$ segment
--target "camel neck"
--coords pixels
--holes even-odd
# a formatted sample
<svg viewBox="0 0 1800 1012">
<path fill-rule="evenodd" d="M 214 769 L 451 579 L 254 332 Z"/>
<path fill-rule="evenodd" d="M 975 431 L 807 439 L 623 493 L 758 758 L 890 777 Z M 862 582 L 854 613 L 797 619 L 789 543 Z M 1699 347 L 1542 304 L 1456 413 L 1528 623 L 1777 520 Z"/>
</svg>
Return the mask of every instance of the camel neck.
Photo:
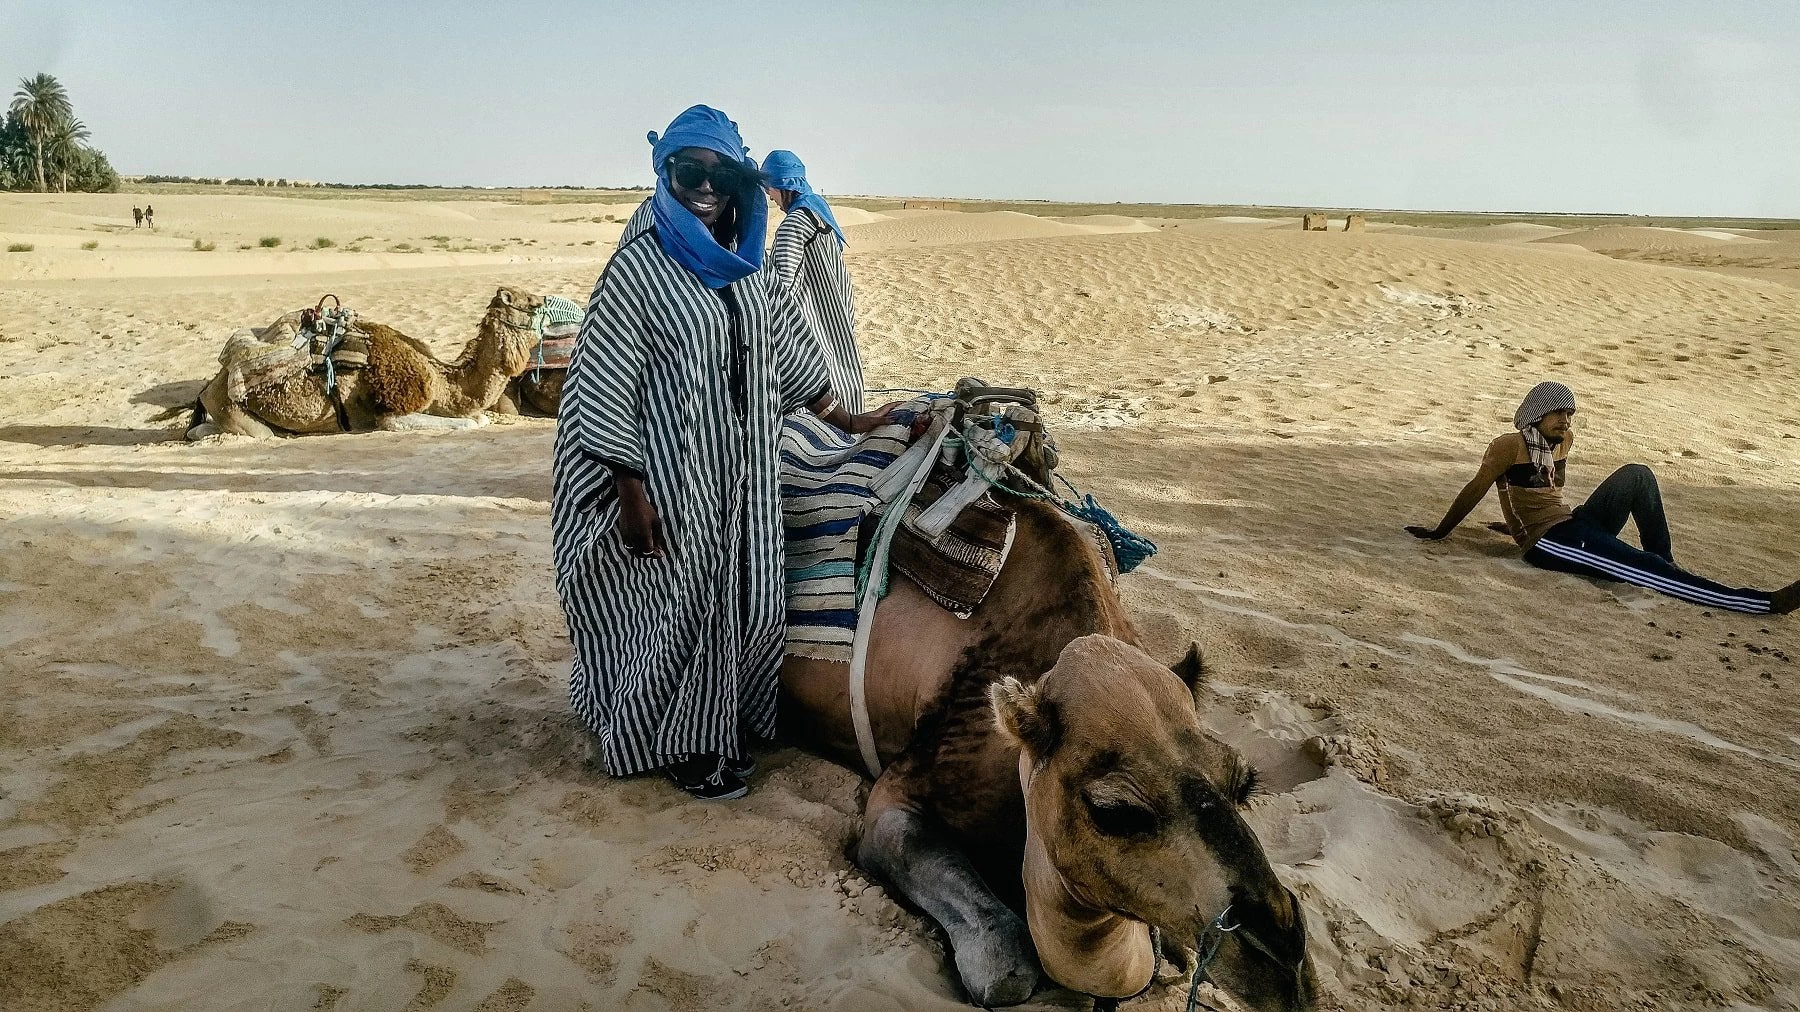
<svg viewBox="0 0 1800 1012">
<path fill-rule="evenodd" d="M 1093 905 L 1078 895 L 1054 866 L 1041 838 L 1030 825 L 1029 814 L 1023 869 L 1028 927 L 1044 968 L 1055 980 L 1069 988 L 1100 997 L 1127 997 L 1141 992 L 1151 981 L 1157 962 L 1149 926 Z"/>
<path fill-rule="evenodd" d="M 503 326 L 493 312 L 483 318 L 477 335 L 453 364 L 445 369 L 445 378 L 451 387 L 475 409 L 484 409 L 496 401 L 510 378 L 503 367 Z"/>
</svg>

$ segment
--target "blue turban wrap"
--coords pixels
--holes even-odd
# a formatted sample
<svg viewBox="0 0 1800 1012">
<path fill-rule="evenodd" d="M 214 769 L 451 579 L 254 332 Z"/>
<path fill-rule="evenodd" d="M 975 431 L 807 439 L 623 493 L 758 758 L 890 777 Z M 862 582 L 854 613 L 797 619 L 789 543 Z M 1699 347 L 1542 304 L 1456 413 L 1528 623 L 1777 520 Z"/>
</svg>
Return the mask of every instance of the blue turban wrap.
<svg viewBox="0 0 1800 1012">
<path fill-rule="evenodd" d="M 704 105 L 694 105 L 677 116 L 660 136 L 653 130 L 646 135 L 653 148 L 652 159 L 658 181 L 651 205 L 659 243 L 666 253 L 697 276 L 709 288 L 718 289 L 757 272 L 762 266 L 768 210 L 761 193 L 731 194 L 736 216 L 736 251 L 725 248 L 713 236 L 709 229 L 672 194 L 666 161 L 684 148 L 704 148 L 745 166 L 753 175 L 757 170 L 756 162 L 750 158 L 735 123 L 721 112 Z"/>
<path fill-rule="evenodd" d="M 847 244 L 844 234 L 825 200 L 815 192 L 807 180 L 805 166 L 793 152 L 785 150 L 773 150 L 767 156 L 763 165 L 768 185 L 774 188 L 796 192 L 798 196 L 789 209 L 805 207 L 812 211 L 836 233 L 841 245 Z"/>
</svg>

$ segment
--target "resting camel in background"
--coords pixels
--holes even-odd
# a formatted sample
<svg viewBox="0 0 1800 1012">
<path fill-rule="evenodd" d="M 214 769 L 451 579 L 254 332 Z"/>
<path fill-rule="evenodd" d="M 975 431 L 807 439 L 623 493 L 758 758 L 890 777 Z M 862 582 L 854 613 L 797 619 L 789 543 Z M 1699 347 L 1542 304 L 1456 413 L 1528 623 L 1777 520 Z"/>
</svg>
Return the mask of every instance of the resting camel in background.
<svg viewBox="0 0 1800 1012">
<path fill-rule="evenodd" d="M 358 319 L 354 328 L 368 339 L 368 365 L 336 372 L 336 397 L 328 392 L 324 376 L 308 371 L 289 372 L 233 396 L 227 368 L 222 368 L 198 397 L 187 435 L 190 440 L 222 432 L 264 437 L 381 429 L 466 428 L 485 423 L 484 413 L 500 400 L 510 380 L 528 368 L 530 352 L 537 339 L 532 319 L 543 298 L 511 287 L 498 288 L 475 334 L 452 363 L 439 360 L 424 344 L 380 323 Z M 230 357 L 242 341 L 254 355 L 256 344 L 283 343 L 297 331 L 299 313 L 290 313 L 252 337 L 235 337 L 224 353 Z"/>
<path fill-rule="evenodd" d="M 1195 709 L 1203 671 L 1197 646 L 1172 669 L 1145 656 L 1096 545 L 1051 505 L 1017 499 L 1017 533 L 1009 556 L 986 600 L 969 620 L 958 620 L 906 579 L 897 579 L 875 615 L 866 671 L 868 709 L 882 769 L 866 802 L 856 860 L 932 917 L 948 935 L 961 983 L 976 1005 L 1001 1006 L 1025 1002 L 1039 983 L 1039 967 L 1060 985 L 1101 998 L 1101 1008 L 1146 989 L 1158 965 L 1154 927 L 1171 949 L 1194 944 L 1228 905 L 1237 930 L 1225 934 L 1206 976 L 1258 1012 L 1314 1009 L 1316 988 L 1301 904 L 1279 880 L 1240 811 L 1255 777 L 1234 750 L 1204 732 Z M 781 675 L 783 731 L 860 769 L 845 664 L 789 656 Z"/>
</svg>

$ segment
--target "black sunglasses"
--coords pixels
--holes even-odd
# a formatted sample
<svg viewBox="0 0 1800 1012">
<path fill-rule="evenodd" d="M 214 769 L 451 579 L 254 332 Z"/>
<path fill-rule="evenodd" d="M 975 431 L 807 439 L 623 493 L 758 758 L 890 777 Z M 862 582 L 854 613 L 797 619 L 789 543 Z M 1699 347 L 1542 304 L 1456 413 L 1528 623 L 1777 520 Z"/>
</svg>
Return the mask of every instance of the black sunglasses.
<svg viewBox="0 0 1800 1012">
<path fill-rule="evenodd" d="M 709 180 L 715 192 L 735 194 L 747 188 L 750 177 L 743 166 L 729 161 L 722 161 L 710 166 L 694 159 L 671 157 L 667 163 L 672 180 L 683 189 L 696 189 Z"/>
</svg>

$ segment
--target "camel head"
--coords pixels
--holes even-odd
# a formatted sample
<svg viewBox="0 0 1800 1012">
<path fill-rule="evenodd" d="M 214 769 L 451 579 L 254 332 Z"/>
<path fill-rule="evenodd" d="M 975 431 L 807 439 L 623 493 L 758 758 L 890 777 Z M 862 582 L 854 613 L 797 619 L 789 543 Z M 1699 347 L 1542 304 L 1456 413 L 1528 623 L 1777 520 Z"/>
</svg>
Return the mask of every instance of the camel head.
<svg viewBox="0 0 1800 1012">
<path fill-rule="evenodd" d="M 1171 670 L 1131 645 L 1100 634 L 1071 641 L 1053 668 L 1033 685 L 1008 678 L 991 686 L 991 699 L 1001 733 L 1018 746 L 1028 828 L 1024 874 L 1028 923 L 1045 970 L 1063 985 L 1098 996 L 1125 997 L 1146 987 L 1156 966 L 1150 927 L 1160 928 L 1166 938 L 1203 951 L 1219 933 L 1214 925 L 1223 910 L 1227 927 L 1206 977 L 1255 1012 L 1290 1012 L 1314 1008 L 1314 980 L 1300 902 L 1279 881 L 1240 810 L 1254 789 L 1255 775 L 1235 751 L 1203 731 L 1193 701 L 1202 668 L 1197 648 Z"/>
<path fill-rule="evenodd" d="M 482 323 L 482 333 L 498 340 L 498 366 L 503 376 L 512 377 L 521 374 L 530 366 L 532 353 L 540 336 L 534 326 L 534 317 L 545 301 L 543 297 L 509 286 L 500 286 L 490 302 Z"/>
</svg>

